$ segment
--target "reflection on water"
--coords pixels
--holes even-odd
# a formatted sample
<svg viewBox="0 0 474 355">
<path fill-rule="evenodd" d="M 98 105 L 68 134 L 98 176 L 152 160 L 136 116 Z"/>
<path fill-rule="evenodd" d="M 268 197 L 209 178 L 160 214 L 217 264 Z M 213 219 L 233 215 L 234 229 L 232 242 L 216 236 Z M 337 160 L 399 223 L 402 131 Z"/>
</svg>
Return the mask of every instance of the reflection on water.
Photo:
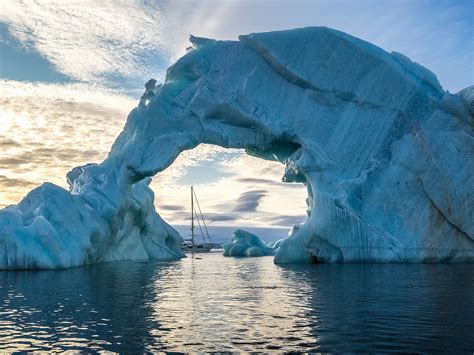
<svg viewBox="0 0 474 355">
<path fill-rule="evenodd" d="M 189 258 L 171 263 L 112 263 L 59 271 L 0 272 L 0 350 L 98 350 L 143 352 L 153 350 L 174 351 L 251 350 L 352 351 L 474 351 L 474 280 L 473 265 L 307 265 L 284 267 L 273 265 L 271 257 L 244 259 L 225 258 L 218 254 L 204 254 L 196 258 Z"/>
</svg>

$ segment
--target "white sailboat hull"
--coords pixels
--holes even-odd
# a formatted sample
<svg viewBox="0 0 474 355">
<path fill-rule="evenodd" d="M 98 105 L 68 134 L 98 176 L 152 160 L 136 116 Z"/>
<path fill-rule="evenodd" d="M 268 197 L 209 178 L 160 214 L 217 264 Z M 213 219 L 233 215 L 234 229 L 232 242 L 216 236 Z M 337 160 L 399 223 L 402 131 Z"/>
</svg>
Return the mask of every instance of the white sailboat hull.
<svg viewBox="0 0 474 355">
<path fill-rule="evenodd" d="M 186 253 L 206 253 L 210 252 L 213 247 L 213 245 L 211 244 L 195 244 L 193 245 L 183 245 L 181 249 Z"/>
</svg>

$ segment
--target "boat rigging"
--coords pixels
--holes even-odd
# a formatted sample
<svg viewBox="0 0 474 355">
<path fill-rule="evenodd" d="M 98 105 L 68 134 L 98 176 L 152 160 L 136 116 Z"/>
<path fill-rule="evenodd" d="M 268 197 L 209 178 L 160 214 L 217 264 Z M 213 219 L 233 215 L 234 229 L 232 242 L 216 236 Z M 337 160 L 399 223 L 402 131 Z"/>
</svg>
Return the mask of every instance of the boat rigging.
<svg viewBox="0 0 474 355">
<path fill-rule="evenodd" d="M 210 252 L 214 245 L 209 234 L 196 194 L 194 190 L 193 186 L 191 186 L 191 239 L 185 239 L 182 244 L 182 250 L 186 252 L 199 253 Z M 195 239 L 196 239 L 196 230 L 195 220 L 196 220 L 200 235 L 204 243 L 197 243 Z"/>
</svg>

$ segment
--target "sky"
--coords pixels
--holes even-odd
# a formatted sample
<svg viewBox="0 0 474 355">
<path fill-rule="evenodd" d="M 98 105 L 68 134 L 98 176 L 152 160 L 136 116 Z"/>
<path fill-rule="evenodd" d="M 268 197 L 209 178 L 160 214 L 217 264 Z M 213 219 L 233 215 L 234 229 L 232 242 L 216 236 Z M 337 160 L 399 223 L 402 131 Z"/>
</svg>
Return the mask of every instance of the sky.
<svg viewBox="0 0 474 355">
<path fill-rule="evenodd" d="M 379 1 L 371 0 L 321 1 L 278 0 L 184 1 L 37 0 L 1 0 L 0 5 L 0 208 L 19 201 L 32 189 L 47 181 L 66 187 L 65 175 L 72 167 L 103 160 L 125 122 L 128 112 L 137 105 L 146 81 L 152 77 L 163 83 L 167 67 L 186 52 L 189 34 L 210 38 L 236 40 L 239 34 L 311 26 L 326 26 L 344 31 L 380 46 L 386 50 L 400 52 L 433 71 L 444 88 L 454 93 L 474 83 L 474 1 Z M 152 187 L 156 194 L 155 203 L 160 214 L 171 224 L 185 224 L 189 222 L 189 185 L 194 184 L 203 211 L 210 224 L 249 226 L 290 226 L 304 220 L 306 191 L 302 184 L 282 184 L 283 165 L 247 156 L 242 151 L 203 145 L 182 154 L 172 166 L 154 178 Z"/>
</svg>

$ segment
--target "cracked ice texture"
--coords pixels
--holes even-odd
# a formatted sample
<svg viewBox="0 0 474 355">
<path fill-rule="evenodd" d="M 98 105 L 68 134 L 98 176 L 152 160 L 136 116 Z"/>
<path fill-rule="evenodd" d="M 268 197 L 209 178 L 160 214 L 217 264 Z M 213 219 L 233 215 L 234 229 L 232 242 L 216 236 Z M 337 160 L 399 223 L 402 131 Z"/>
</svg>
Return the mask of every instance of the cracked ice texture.
<svg viewBox="0 0 474 355">
<path fill-rule="evenodd" d="M 167 168 L 182 151 L 203 143 L 246 149 L 247 153 L 261 158 L 279 161 L 285 165 L 283 181 L 304 183 L 307 187 L 308 220 L 293 228 L 289 237 L 280 243 L 275 256 L 276 263 L 309 262 L 314 255 L 322 262 L 451 262 L 474 261 L 473 191 L 474 187 L 473 88 L 467 88 L 456 96 L 444 91 L 433 73 L 399 53 L 389 53 L 369 43 L 332 29 L 317 27 L 242 36 L 236 41 L 220 41 L 191 37 L 192 48 L 168 70 L 165 83 L 151 91 L 129 115 L 125 126 L 104 162 L 77 170 L 70 174 L 71 192 L 46 184 L 31 192 L 23 201 L 0 212 L 0 268 L 58 268 L 111 260 L 138 259 L 167 259 L 180 257 L 180 236 L 155 213 L 148 178 Z"/>
</svg>

